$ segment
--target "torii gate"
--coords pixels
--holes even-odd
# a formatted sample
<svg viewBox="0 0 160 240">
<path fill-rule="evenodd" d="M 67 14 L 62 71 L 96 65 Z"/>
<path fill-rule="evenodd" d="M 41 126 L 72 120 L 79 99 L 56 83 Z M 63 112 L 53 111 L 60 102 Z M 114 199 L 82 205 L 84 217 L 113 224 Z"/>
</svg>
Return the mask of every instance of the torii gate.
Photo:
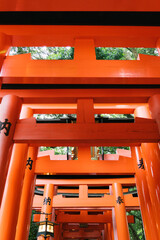
<svg viewBox="0 0 160 240">
<path fill-rule="evenodd" d="M 94 1 L 90 4 L 84 0 L 77 2 L 60 0 L 56 2 L 48 0 L 23 1 L 8 0 L 0 2 L 0 66 L 1 70 L 0 83 L 1 88 L 0 93 L 1 104 L 0 109 L 0 201 L 1 205 L 0 214 L 0 240 L 27 240 L 28 236 L 33 197 L 37 174 L 84 174 L 117 175 L 117 180 L 103 183 L 108 185 L 113 184 L 113 195 L 106 196 L 99 201 L 87 198 L 73 202 L 74 208 L 93 206 L 97 209 L 101 204 L 105 207 L 114 207 L 115 211 L 119 211 L 124 214 L 114 227 L 118 231 L 110 239 L 129 240 L 125 208 L 122 202 L 117 210 L 113 197 L 123 195 L 122 188 L 120 183 L 121 179 L 119 175 L 135 177 L 138 194 L 139 203 L 142 215 L 146 239 L 160 239 L 160 179 L 159 175 L 160 161 L 159 141 L 160 137 L 160 123 L 159 119 L 160 107 L 160 78 L 159 57 L 140 55 L 138 60 L 132 61 L 112 61 L 96 60 L 95 47 L 153 47 L 159 50 L 160 40 L 160 28 L 159 19 L 160 5 L 158 1 L 154 0 L 128 2 L 127 0 L 110 2 L 102 0 Z M 32 60 L 30 54 L 15 56 L 7 56 L 8 51 L 11 46 L 36 46 L 74 46 L 74 60 L 60 60 L 56 61 Z M 78 147 L 78 160 L 63 161 L 51 160 L 49 156 L 37 157 L 37 147 L 42 145 L 49 146 L 73 146 Z M 131 146 L 131 156 L 121 156 L 117 160 L 91 161 L 90 146 Z M 77 114 L 76 124 L 38 123 L 33 117 L 33 113 L 72 113 Z M 123 123 L 95 123 L 94 115 L 102 113 L 134 113 L 135 121 Z M 92 237 L 101 238 L 99 230 L 91 236 L 83 230 L 79 234 L 64 232 L 64 240 L 72 237 L 81 239 L 82 234 L 88 238 Z M 51 197 L 54 207 L 58 198 L 59 207 L 63 208 L 65 204 L 71 208 L 67 200 L 57 196 Z M 93 185 L 97 179 L 91 179 L 89 183 L 83 184 L 80 190 L 87 195 L 87 184 Z M 45 193 L 47 197 L 51 190 L 54 196 L 53 183 L 46 187 Z M 119 230 L 121 220 L 124 232 Z M 43 179 L 41 185 L 45 184 L 47 180 Z M 62 229 L 58 228 L 56 232 L 61 233 Z M 109 235 L 103 237 L 109 240 Z M 149 22 L 152 17 L 153 25 Z M 117 219 L 121 216 L 116 213 Z M 60 179 L 62 186 L 64 181 Z"/>
</svg>

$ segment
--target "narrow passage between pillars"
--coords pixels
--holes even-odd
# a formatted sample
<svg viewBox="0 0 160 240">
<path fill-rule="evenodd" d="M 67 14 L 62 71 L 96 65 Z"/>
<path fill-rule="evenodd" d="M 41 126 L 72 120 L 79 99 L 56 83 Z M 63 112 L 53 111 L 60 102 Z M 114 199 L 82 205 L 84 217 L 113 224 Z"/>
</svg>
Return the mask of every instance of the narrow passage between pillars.
<svg viewBox="0 0 160 240">
<path fill-rule="evenodd" d="M 23 182 L 25 171 L 27 155 L 28 148 L 28 144 L 23 143 L 25 144 L 14 144 L 12 153 L 11 160 L 7 177 L 6 182 L 3 198 L 0 213 L 0 239 L 3 240 L 15 240 L 16 227 L 17 223 L 19 210 L 21 194 L 22 190 Z M 23 107 L 21 114 L 21 118 L 25 118 L 30 117 L 33 115 L 33 111 L 29 108 Z"/>
</svg>

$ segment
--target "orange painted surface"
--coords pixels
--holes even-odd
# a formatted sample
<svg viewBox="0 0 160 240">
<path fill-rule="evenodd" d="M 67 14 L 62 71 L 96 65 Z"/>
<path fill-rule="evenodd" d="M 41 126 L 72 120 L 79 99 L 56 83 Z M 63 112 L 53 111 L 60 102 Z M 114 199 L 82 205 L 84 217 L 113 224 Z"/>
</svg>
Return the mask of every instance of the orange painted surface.
<svg viewBox="0 0 160 240">
<path fill-rule="evenodd" d="M 121 184 L 117 183 L 114 183 L 112 186 L 113 190 L 113 194 L 115 206 L 115 215 L 117 230 L 118 239 L 122 240 L 128 240 L 130 239 L 129 234 L 127 219 L 126 214 L 125 205 L 126 207 L 126 201 L 125 203 L 124 198 Z M 121 198 L 123 202 L 121 203 L 119 203 L 117 202 L 119 197 Z"/>
<path fill-rule="evenodd" d="M 77 104 L 44 104 L 40 103 L 42 104 L 24 104 L 25 106 L 30 108 L 33 110 L 34 114 L 76 114 L 77 112 Z M 116 103 L 114 104 L 102 103 L 96 104 L 95 102 L 94 107 L 94 113 L 97 114 L 105 113 L 114 114 L 133 114 L 136 107 L 142 106 L 149 105 L 147 104 L 138 103 L 132 104 L 127 103 L 125 104 Z"/>
<path fill-rule="evenodd" d="M 79 223 L 77 223 L 73 224 L 75 223 L 69 224 L 70 223 L 65 223 L 62 225 L 62 229 L 65 230 L 70 230 L 74 229 L 78 230 L 82 228 L 80 226 Z M 88 224 L 87 230 L 103 230 L 104 226 L 105 225 L 101 223 L 99 224 L 90 224 L 92 223 Z M 83 231 L 85 228 L 82 227 Z"/>
<path fill-rule="evenodd" d="M 23 103 L 28 104 L 35 103 L 39 104 L 58 103 L 68 103 L 73 103 L 75 104 L 79 98 L 90 98 L 94 99 L 94 104 L 100 103 L 104 103 L 113 104 L 115 103 L 119 105 L 125 105 L 130 103 L 139 104 L 148 103 L 148 99 L 153 95 L 156 94 L 160 94 L 160 89 L 121 89 L 121 91 L 118 90 L 120 89 L 66 89 L 59 89 L 57 92 L 57 89 L 50 89 L 44 90 L 46 89 L 23 90 L 6 90 L 4 89 L 0 91 L 0 99 L 6 95 L 11 94 L 18 96 L 23 99 Z"/>
<path fill-rule="evenodd" d="M 33 162 L 32 167 L 29 165 L 26 167 L 24 179 L 20 205 L 18 219 L 17 225 L 16 232 L 15 240 L 26 240 L 28 239 L 30 226 L 31 212 L 34 194 L 35 188 L 36 175 L 34 174 L 36 157 L 37 157 L 37 148 L 33 147 L 29 147 L 28 151 L 27 160 L 30 158 Z"/>
<path fill-rule="evenodd" d="M 160 93 L 159 95 L 155 95 L 150 98 L 149 101 L 149 108 L 153 119 L 155 119 L 157 123 L 159 130 L 160 133 L 160 106 L 159 108 L 160 100 Z"/>
<path fill-rule="evenodd" d="M 136 173 L 135 175 L 136 183 L 138 194 L 140 205 L 143 222 L 143 223 L 145 234 L 146 239 L 150 240 L 151 238 L 159 240 L 159 232 L 157 231 L 155 217 L 153 211 L 152 205 L 149 192 L 147 181 L 147 178 L 145 169 L 142 169 L 138 167 L 140 163 L 140 160 L 143 159 L 143 158 L 140 147 L 134 147 L 136 148 L 132 148 L 132 154 L 134 155 L 136 168 Z"/>
<path fill-rule="evenodd" d="M 1 73 L 1 68 L 3 64 L 4 59 L 10 46 L 11 46 L 11 36 L 9 36 L 1 32 L 0 33 L 0 71 Z M 0 86 L 1 84 L 1 79 L 0 81 Z"/>
<path fill-rule="evenodd" d="M 160 72 L 159 65 L 160 61 L 159 57 L 155 56 L 144 55 L 140 55 L 140 60 L 131 61 L 127 60 L 107 60 L 109 61 L 104 60 L 86 59 L 64 60 L 32 60 L 30 54 L 20 54 L 22 55 L 7 56 L 4 61 L 2 68 L 2 83 L 26 83 L 45 84 L 49 83 L 56 84 L 119 84 L 159 84 L 160 78 Z M 80 49 L 78 50 L 83 52 L 83 43 Z M 91 53 L 86 51 L 86 56 Z M 95 51 L 93 48 L 93 52 Z"/>
<path fill-rule="evenodd" d="M 157 125 L 154 120 L 140 119 L 135 119 L 135 123 L 108 123 L 106 124 L 102 123 L 98 124 L 94 123 L 88 124 L 90 123 L 65 124 L 36 124 L 35 118 L 27 120 L 21 120 L 17 123 L 15 132 L 14 137 L 14 142 L 17 143 L 29 142 L 30 144 L 34 144 L 46 146 L 48 145 L 51 146 L 92 146 L 99 145 L 97 146 L 115 145 L 119 146 L 120 145 L 130 145 L 134 144 L 138 145 L 142 142 L 155 142 L 159 141 L 159 134 L 157 130 Z M 112 134 L 114 130 L 114 135 Z"/>
<path fill-rule="evenodd" d="M 54 192 L 54 186 L 50 184 L 46 184 L 48 185 L 45 185 L 43 199 L 43 201 L 41 205 L 41 212 L 47 213 L 51 213 L 52 211 L 53 196 Z M 44 221 L 46 219 L 46 215 L 45 214 L 41 214 L 40 219 L 40 221 Z M 51 201 L 49 205 L 49 203 L 45 204 L 43 204 L 46 198 L 47 200 L 49 197 Z M 44 240 L 45 239 L 41 236 L 36 239 L 40 240 Z M 51 221 L 51 215 L 48 215 L 48 220 Z"/>
<path fill-rule="evenodd" d="M 159 209 L 160 205 L 160 184 L 159 180 L 160 180 L 159 176 L 159 172 L 158 170 L 160 167 L 160 154 L 159 145 L 155 143 L 142 143 L 141 146 L 144 164 L 146 169 L 146 175 L 148 186 L 149 191 L 153 210 L 157 228 L 158 228 L 158 234 L 160 231 L 160 221 L 158 212 L 160 211 Z M 142 107 L 137 109 L 137 116 L 148 118 L 151 118 L 151 115 L 148 108 L 144 107 L 142 109 Z M 155 113 L 154 110 L 156 109 L 152 108 L 150 109 L 153 109 L 153 113 Z M 158 108 L 155 110 L 158 111 Z"/>
<path fill-rule="evenodd" d="M 78 99 L 77 102 L 77 123 L 95 123 L 94 114 L 94 104 L 93 99 Z"/>
<path fill-rule="evenodd" d="M 146 47 L 155 48 L 159 46 L 160 31 L 159 33 L 160 27 L 126 26 L 64 26 L 58 26 L 50 25 L 52 26 L 44 25 L 35 26 L 25 25 L 0 25 L 0 31 L 7 35 L 11 35 L 12 39 L 12 46 L 18 47 L 27 46 L 25 47 L 36 46 L 70 46 L 75 47 L 75 39 L 86 39 L 90 38 L 94 39 L 95 47 Z"/>
<path fill-rule="evenodd" d="M 73 228 L 73 223 L 90 223 L 88 224 L 95 223 L 100 223 L 100 226 L 92 225 L 94 226 L 90 225 L 89 224 L 88 229 L 93 229 L 91 228 L 98 229 L 102 229 L 103 224 L 106 223 L 112 223 L 112 212 L 110 211 L 104 211 L 103 214 L 89 215 L 88 216 L 87 212 L 82 210 L 81 212 L 80 210 L 80 215 L 68 214 L 64 212 L 60 212 L 60 210 L 57 215 L 57 223 L 63 223 L 64 229 L 72 229 L 70 228 L 80 229 L 78 228 L 80 227 L 75 225 Z M 135 216 L 129 215 L 128 214 L 127 219 L 129 223 L 133 223 L 135 222 L 134 217 Z M 33 218 L 33 221 L 36 222 L 40 221 L 40 216 L 36 214 L 35 214 Z M 67 225 L 67 223 L 72 223 L 72 225 Z M 74 211 L 73 212 L 74 214 Z"/>
<path fill-rule="evenodd" d="M 134 165 L 132 164 L 134 159 L 121 156 L 117 157 L 114 161 L 113 156 L 105 156 L 106 161 L 91 160 L 91 155 L 88 159 L 85 155 L 81 160 L 80 155 L 78 160 L 71 160 L 69 161 L 56 159 L 50 160 L 49 156 L 39 157 L 36 162 L 36 166 L 35 171 L 36 174 L 50 173 L 55 174 L 74 174 L 72 173 L 78 174 L 82 174 L 86 173 L 89 174 L 93 173 L 106 174 L 134 174 L 135 172 Z M 84 163 L 83 165 L 81 164 Z M 62 167 L 63 164 L 63 169 Z"/>
<path fill-rule="evenodd" d="M 111 185 L 115 182 L 120 183 L 126 186 L 131 186 L 135 185 L 135 179 L 133 178 L 121 178 L 117 179 L 112 178 L 114 179 L 74 179 L 70 180 L 62 179 L 64 180 L 52 179 L 42 179 L 44 180 L 37 179 L 36 182 L 36 186 L 44 186 L 46 184 L 52 184 L 56 186 L 74 186 L 83 185 L 100 186 L 106 186 Z"/>
<path fill-rule="evenodd" d="M 80 2 L 76 2 L 72 0 L 67 4 L 65 0 L 61 0 L 58 2 L 54 0 L 55 1 L 47 0 L 46 0 L 45 4 L 43 0 L 38 0 L 33 1 L 29 0 L 28 3 L 24 0 L 18 1 L 18 2 L 14 0 L 12 2 L 11 0 L 7 3 L 1 0 L 1 5 L 0 10 L 3 11 L 160 11 L 160 6 L 159 1 L 153 0 L 151 3 L 149 0 L 143 1 L 145 0 L 135 0 L 135 2 L 129 2 L 126 0 L 120 2 L 116 0 L 113 2 L 107 2 L 103 0 L 98 1 L 96 0 L 92 1 L 92 5 L 90 2 L 86 2 L 83 0 Z"/>
<path fill-rule="evenodd" d="M 0 135 L 0 174 L 1 178 L 0 191 L 0 205 L 2 198 L 4 189 L 7 173 L 10 160 L 11 150 L 12 150 L 13 138 L 16 123 L 19 117 L 22 102 L 21 101 L 17 96 L 11 95 L 6 95 L 2 100 L 0 107 L 0 122 L 4 122 L 6 118 L 11 124 L 10 130 L 8 136 L 4 135 L 6 134 L 6 130 L 5 129 L 1 130 Z M 8 126 L 7 126 L 5 127 L 10 127 Z"/>
<path fill-rule="evenodd" d="M 18 219 L 18 215 L 19 209 L 22 190 L 23 182 L 25 171 L 27 155 L 28 148 L 28 144 L 24 143 L 26 144 L 14 144 L 10 163 L 4 192 L 1 206 L 0 217 L 0 239 L 4 240 L 8 239 L 13 240 L 15 239 L 16 230 L 16 226 Z M 31 117 L 33 113 L 31 109 L 26 108 L 22 108 L 20 118 L 24 118 Z"/>
<path fill-rule="evenodd" d="M 77 232 L 73 232 L 65 231 L 63 233 L 63 237 L 66 239 L 85 239 L 83 238 L 91 239 L 96 238 L 96 239 L 101 237 L 101 231 L 97 230 L 95 230 L 91 232 L 87 232 L 83 230 L 81 230 Z"/>
<path fill-rule="evenodd" d="M 78 198 L 65 198 L 61 196 L 63 195 L 55 195 L 53 199 L 53 207 L 57 208 L 58 209 L 66 209 L 64 208 L 71 209 L 90 208 L 104 209 L 108 208 L 110 209 L 115 206 L 115 203 L 112 195 L 104 195 L 104 197 L 100 198 L 93 197 L 93 198 L 82 197 Z M 139 203 L 138 198 L 133 197 L 129 195 L 125 195 L 124 198 L 125 205 L 127 209 L 139 209 Z M 33 204 L 33 208 L 40 208 L 43 201 L 43 198 L 40 196 L 35 196 L 34 199 Z"/>
</svg>

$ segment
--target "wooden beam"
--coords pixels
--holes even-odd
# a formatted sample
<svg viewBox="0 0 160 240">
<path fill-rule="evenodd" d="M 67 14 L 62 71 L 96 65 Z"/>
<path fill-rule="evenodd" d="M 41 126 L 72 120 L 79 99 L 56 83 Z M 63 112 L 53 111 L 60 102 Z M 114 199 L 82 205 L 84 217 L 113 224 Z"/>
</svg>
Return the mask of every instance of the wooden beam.
<svg viewBox="0 0 160 240">
<path fill-rule="evenodd" d="M 25 106 L 30 108 L 33 110 L 34 114 L 76 114 L 77 112 L 77 104 L 54 104 L 34 104 L 30 103 L 32 104 L 24 104 Z M 95 103 L 94 106 L 94 113 L 97 114 L 107 113 L 110 114 L 133 114 L 135 109 L 136 108 L 140 106 L 145 106 L 148 104 L 146 103 L 140 103 L 130 104 L 128 103 L 124 104 L 116 103 L 112 104 L 104 103 Z"/>
<path fill-rule="evenodd" d="M 112 223 L 112 212 L 105 212 L 107 211 L 102 212 L 103 214 L 88 215 L 86 211 L 80 211 L 80 214 L 78 215 L 74 215 L 74 211 L 73 210 L 73 214 L 68 214 L 64 212 L 60 212 L 60 210 L 57 215 L 56 223 L 63 223 L 63 229 L 79 229 L 79 225 L 73 225 L 73 223 L 89 223 L 87 230 L 88 229 L 92 229 L 93 227 L 96 229 L 101 229 L 104 227 L 103 224 L 108 223 Z M 128 224 L 129 223 L 135 223 L 135 221 L 134 216 L 130 215 L 127 215 Z M 40 220 L 40 215 L 36 214 L 34 214 L 33 219 L 34 222 L 39 222 Z M 100 223 L 97 225 L 91 225 L 91 223 Z M 72 225 L 66 224 L 68 223 L 72 223 Z"/>
<path fill-rule="evenodd" d="M 21 120 L 17 123 L 13 140 L 16 143 L 27 143 L 45 146 L 104 146 L 108 145 L 121 146 L 128 145 L 126 146 L 134 145 L 138 145 L 143 142 L 158 142 L 160 137 L 159 136 L 158 129 L 157 125 L 155 121 L 150 119 L 143 119 L 137 118 L 134 123 L 105 123 L 99 124 L 93 123 L 89 124 L 87 123 L 65 124 L 46 124 L 36 123 L 34 118 L 30 118 L 32 119 Z"/>
<path fill-rule="evenodd" d="M 134 163 L 132 158 L 122 157 L 120 155 L 119 160 L 115 160 L 108 161 L 110 160 L 103 161 L 87 159 L 87 158 L 83 159 L 84 164 L 82 164 L 81 160 L 72 160 L 68 161 L 64 160 L 50 160 L 49 156 L 44 156 L 46 157 L 39 157 L 36 162 L 36 166 L 35 171 L 36 174 L 50 173 L 55 174 L 89 174 L 93 173 L 106 174 L 119 174 L 117 175 L 125 174 L 127 175 L 136 173 L 135 172 L 135 168 Z"/>
<path fill-rule="evenodd" d="M 131 88 L 133 89 L 57 89 L 31 89 L 27 90 L 23 89 L 20 90 L 12 89 L 5 90 L 1 89 L 0 92 L 0 101 L 5 95 L 12 94 L 18 96 L 23 99 L 23 103 L 25 104 L 29 104 L 33 103 L 40 104 L 56 103 L 60 104 L 65 103 L 65 104 L 72 103 L 76 104 L 77 103 L 77 99 L 82 98 L 90 98 L 94 99 L 94 104 L 101 103 L 106 103 L 110 104 L 114 103 L 118 103 L 118 105 L 124 104 L 135 103 L 148 103 L 149 98 L 154 95 L 156 94 L 160 94 L 160 88 L 154 89 L 156 88 L 146 89 L 136 89 Z"/>
<path fill-rule="evenodd" d="M 49 84 L 125 84 L 159 84 L 160 78 L 160 71 L 159 67 L 160 59 L 156 56 L 140 55 L 140 60 L 131 61 L 127 60 L 106 60 L 97 60 L 93 58 L 88 60 L 86 51 L 86 59 L 80 59 L 80 58 L 73 60 L 52 60 L 48 61 L 44 60 L 32 60 L 30 54 L 24 54 L 12 56 L 7 56 L 3 64 L 1 73 L 2 83 L 12 83 Z M 79 48 L 83 50 L 83 45 Z"/>
<path fill-rule="evenodd" d="M 95 230 L 91 232 L 86 232 L 85 230 L 81 230 L 77 232 L 63 231 L 63 238 L 66 239 L 78 239 L 76 238 L 81 239 L 85 239 L 83 238 L 91 239 L 95 238 L 96 239 L 101 237 L 101 231 L 97 230 Z"/>
<path fill-rule="evenodd" d="M 75 39 L 82 38 L 93 38 L 95 43 L 95 47 L 137 47 L 156 48 L 157 41 L 160 36 L 159 27 L 153 27 L 119 26 L 43 26 L 45 25 L 37 26 L 28 26 L 20 25 L 16 26 L 6 25 L 0 25 L 0 31 L 3 32 L 12 37 L 12 46 L 16 47 L 20 47 L 24 46 L 28 47 L 35 46 L 49 46 L 47 47 L 56 46 L 70 46 L 74 47 L 75 43 Z M 7 3 L 7 8 L 9 5 Z"/>
<path fill-rule="evenodd" d="M 57 195 L 53 197 L 53 207 L 56 209 L 86 209 L 84 208 L 91 209 L 100 209 L 102 210 L 108 208 L 106 209 L 110 209 L 115 206 L 116 202 L 117 201 L 114 201 L 113 195 L 104 195 L 104 197 L 100 198 L 65 198 L 61 196 L 63 195 Z M 125 205 L 127 209 L 139 208 L 139 202 L 138 197 L 132 197 L 132 195 L 124 195 L 124 199 Z M 35 195 L 33 203 L 33 208 L 41 208 L 41 207 L 43 204 L 43 196 L 41 196 Z"/>
<path fill-rule="evenodd" d="M 73 179 L 69 180 L 63 179 L 64 180 L 52 179 L 41 179 L 43 180 L 37 179 L 36 182 L 36 186 L 44 186 L 46 184 L 52 184 L 56 186 L 76 186 L 81 185 L 98 186 L 106 186 L 111 185 L 116 182 L 119 183 L 123 184 L 123 186 L 128 186 L 135 185 L 135 179 L 133 178 L 124 178 L 114 179 L 110 178 L 112 179 Z"/>
</svg>

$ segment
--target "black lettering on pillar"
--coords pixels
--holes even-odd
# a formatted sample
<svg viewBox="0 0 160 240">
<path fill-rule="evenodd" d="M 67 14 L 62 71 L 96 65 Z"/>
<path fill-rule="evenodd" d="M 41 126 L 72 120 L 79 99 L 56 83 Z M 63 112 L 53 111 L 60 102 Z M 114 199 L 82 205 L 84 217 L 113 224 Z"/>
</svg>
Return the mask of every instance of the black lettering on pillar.
<svg viewBox="0 0 160 240">
<path fill-rule="evenodd" d="M 119 196 L 118 195 L 116 202 L 119 204 L 124 203 L 124 200 Z"/>
<path fill-rule="evenodd" d="M 26 167 L 29 166 L 29 170 L 32 170 L 33 160 L 29 157 L 27 160 Z"/>
<path fill-rule="evenodd" d="M 139 161 L 138 168 L 141 169 L 145 170 L 144 163 L 143 164 L 143 159 L 142 157 Z"/>
<path fill-rule="evenodd" d="M 10 129 L 12 124 L 10 124 L 12 123 L 7 120 L 9 119 L 5 119 L 5 121 L 3 122 L 0 121 L 0 134 L 3 129 L 6 131 L 4 133 L 7 137 L 9 135 Z"/>
<path fill-rule="evenodd" d="M 43 201 L 43 205 L 45 205 L 49 204 L 50 206 L 51 202 L 51 198 L 50 197 L 46 198 L 46 196 Z"/>
</svg>

